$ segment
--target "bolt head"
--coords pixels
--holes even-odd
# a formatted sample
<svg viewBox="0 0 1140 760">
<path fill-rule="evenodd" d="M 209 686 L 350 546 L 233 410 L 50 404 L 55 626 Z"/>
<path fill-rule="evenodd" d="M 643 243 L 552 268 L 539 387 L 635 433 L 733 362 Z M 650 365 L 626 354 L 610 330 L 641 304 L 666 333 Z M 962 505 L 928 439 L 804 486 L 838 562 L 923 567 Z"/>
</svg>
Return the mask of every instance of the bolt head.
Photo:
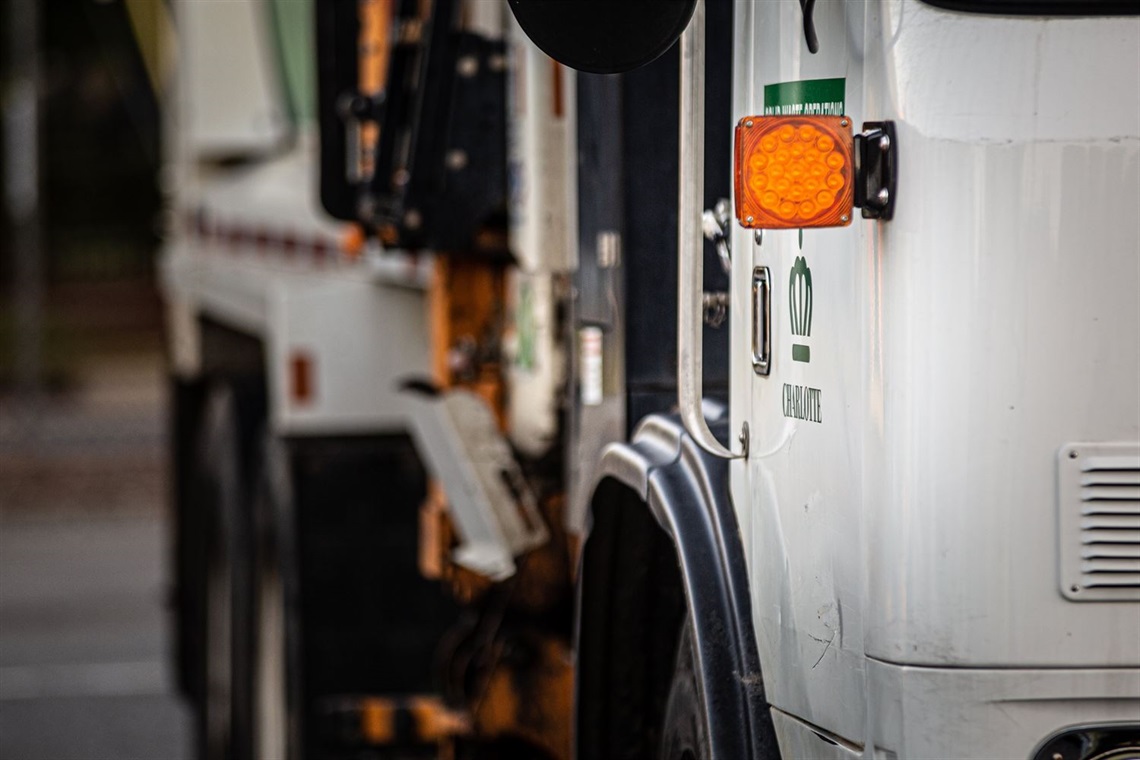
<svg viewBox="0 0 1140 760">
<path fill-rule="evenodd" d="M 885 153 L 890 150 L 891 143 L 889 135 L 884 134 L 880 138 L 878 144 L 880 151 Z"/>
<path fill-rule="evenodd" d="M 371 219 L 376 209 L 376 199 L 370 194 L 364 194 L 359 199 L 357 203 L 357 212 L 360 218 L 365 219 Z"/>
<path fill-rule="evenodd" d="M 850 122 L 846 119 L 842 119 L 840 122 L 840 126 L 842 127 L 846 127 L 848 126 Z"/>
<path fill-rule="evenodd" d="M 474 76 L 478 73 L 479 65 L 478 59 L 474 56 L 469 55 L 461 57 L 457 62 L 456 67 L 458 75 L 464 78 L 470 78 Z"/>
<path fill-rule="evenodd" d="M 459 171 L 466 167 L 468 163 L 468 156 L 465 151 L 458 149 L 454 149 L 447 152 L 445 159 L 445 163 L 448 169 L 452 171 Z"/>
<path fill-rule="evenodd" d="M 747 216 L 745 220 L 747 222 L 746 223 L 750 224 L 754 222 L 754 217 L 752 216 Z"/>
<path fill-rule="evenodd" d="M 876 200 L 884 206 L 889 202 L 890 197 L 888 188 L 885 187 L 880 189 L 876 195 Z"/>
<path fill-rule="evenodd" d="M 850 219 L 849 215 L 845 214 L 840 217 L 840 221 L 845 223 L 849 221 Z"/>
<path fill-rule="evenodd" d="M 754 124 L 752 120 L 746 120 L 744 124 L 745 128 L 751 128 Z"/>
</svg>

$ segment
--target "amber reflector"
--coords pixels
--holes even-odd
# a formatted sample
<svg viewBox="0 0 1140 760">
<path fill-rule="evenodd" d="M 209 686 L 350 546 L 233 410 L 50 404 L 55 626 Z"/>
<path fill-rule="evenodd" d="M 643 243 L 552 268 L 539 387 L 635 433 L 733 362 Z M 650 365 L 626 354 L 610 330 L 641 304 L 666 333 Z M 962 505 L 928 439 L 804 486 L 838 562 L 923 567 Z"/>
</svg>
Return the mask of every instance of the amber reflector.
<svg viewBox="0 0 1140 760">
<path fill-rule="evenodd" d="M 735 137 L 735 194 L 737 219 L 747 228 L 771 229 L 845 226 L 851 222 L 853 203 L 853 138 L 850 118 L 843 116 L 748 116 L 738 122 Z"/>
<path fill-rule="evenodd" d="M 290 394 L 292 402 L 296 405 L 302 405 L 310 403 L 313 399 L 314 392 L 313 373 L 314 369 L 312 357 L 308 354 L 300 351 L 296 351 L 291 354 L 289 365 L 290 369 Z"/>
</svg>

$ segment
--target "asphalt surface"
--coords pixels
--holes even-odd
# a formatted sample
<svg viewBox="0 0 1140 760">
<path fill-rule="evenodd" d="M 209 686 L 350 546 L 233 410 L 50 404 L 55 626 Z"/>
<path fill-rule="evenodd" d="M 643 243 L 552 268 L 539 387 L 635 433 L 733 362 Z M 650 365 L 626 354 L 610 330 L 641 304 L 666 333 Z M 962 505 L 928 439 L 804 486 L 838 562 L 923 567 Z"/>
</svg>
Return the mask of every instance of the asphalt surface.
<svg viewBox="0 0 1140 760">
<path fill-rule="evenodd" d="M 192 719 L 175 693 L 170 654 L 168 527 L 164 505 L 165 483 L 161 363 L 153 358 L 98 367 L 88 378 L 82 391 L 61 399 L 45 400 L 34 409 L 0 400 L 0 760 L 109 760 L 116 759 L 175 760 L 192 757 Z"/>
<path fill-rule="evenodd" d="M 164 520 L 157 516 L 74 520 L 36 524 L 4 524 L 0 530 L 0 758 L 70 760 L 105 758 L 189 758 L 190 719 L 174 693 L 164 600 L 166 596 Z"/>
</svg>

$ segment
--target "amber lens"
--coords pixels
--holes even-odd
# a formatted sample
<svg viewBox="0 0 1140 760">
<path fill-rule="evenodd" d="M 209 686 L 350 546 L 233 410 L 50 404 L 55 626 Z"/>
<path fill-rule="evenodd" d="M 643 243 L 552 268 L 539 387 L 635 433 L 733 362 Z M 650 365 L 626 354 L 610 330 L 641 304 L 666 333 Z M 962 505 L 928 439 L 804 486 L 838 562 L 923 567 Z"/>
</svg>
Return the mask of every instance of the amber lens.
<svg viewBox="0 0 1140 760">
<path fill-rule="evenodd" d="M 853 202 L 852 162 L 853 142 L 850 118 L 840 116 L 780 117 L 752 116 L 739 121 L 736 131 L 735 162 L 736 215 L 741 224 L 750 228 L 794 228 L 844 226 L 851 222 Z"/>
</svg>

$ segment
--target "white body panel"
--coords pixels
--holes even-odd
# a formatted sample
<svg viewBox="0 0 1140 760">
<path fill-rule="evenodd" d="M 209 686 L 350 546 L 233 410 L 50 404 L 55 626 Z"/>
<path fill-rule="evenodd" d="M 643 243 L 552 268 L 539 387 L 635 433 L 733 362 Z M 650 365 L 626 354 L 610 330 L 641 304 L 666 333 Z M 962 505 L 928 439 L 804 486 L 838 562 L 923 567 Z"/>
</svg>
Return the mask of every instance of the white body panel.
<svg viewBox="0 0 1140 760">
<path fill-rule="evenodd" d="M 266 153 L 278 146 L 288 133 L 288 119 L 268 21 L 269 5 L 255 0 L 233 0 L 206 2 L 199 0 L 176 0 L 174 10 L 179 43 L 180 99 L 179 109 L 180 135 L 191 157 L 227 157 L 248 153 Z"/>
<path fill-rule="evenodd" d="M 1140 204 L 1140 19 L 1038 19 L 952 13 L 910 0 L 817 4 L 820 53 L 806 52 L 799 4 L 738 2 L 735 118 L 763 112 L 765 84 L 846 77 L 846 110 L 857 130 L 863 121 L 896 121 L 900 168 L 895 219 L 885 224 L 857 219 L 845 229 L 796 231 L 765 232 L 761 246 L 743 229 L 733 235 L 731 427 L 751 426 L 750 459 L 732 464 L 732 489 L 749 555 L 756 629 L 768 698 L 777 708 L 871 751 L 876 745 L 901 757 L 1025 757 L 1045 734 L 1070 722 L 1065 714 L 1101 720 L 1140 719 L 1140 671 L 1123 671 L 1094 690 L 1081 689 L 1088 671 L 1054 671 L 1049 684 L 1055 701 L 1020 728 L 990 717 L 997 699 L 1034 668 L 1125 668 L 1140 665 L 1140 604 L 1073 602 L 1061 595 L 1058 582 L 1057 453 L 1067 442 L 1133 442 L 1140 436 L 1140 244 L 1135 216 Z M 773 283 L 772 375 L 756 376 L 750 363 L 752 267 L 769 266 Z M 808 363 L 793 361 L 787 278 L 799 255 L 813 271 L 814 314 Z M 784 384 L 820 390 L 822 423 L 789 418 L 784 413 Z M 963 681 L 952 668 L 974 668 L 981 676 Z M 923 700 L 909 701 L 922 681 Z"/>
<path fill-rule="evenodd" d="M 170 320 L 177 369 L 193 374 L 197 324 L 185 314 L 210 318 L 262 339 L 266 347 L 271 419 L 276 433 L 313 435 L 406 430 L 409 416 L 398 386 L 403 379 L 429 376 L 429 343 L 421 263 L 409 260 L 394 267 L 404 267 L 405 285 L 383 284 L 393 280 L 392 254 L 373 252 L 353 261 L 338 250 L 348 226 L 325 218 L 315 207 L 312 172 L 316 165 L 312 144 L 303 140 L 291 154 L 235 174 L 201 180 L 196 187 L 197 197 L 186 191 L 182 201 L 223 234 L 201 234 L 185 228 L 167 249 L 161 263 L 162 284 L 169 300 L 183 317 Z M 311 398 L 301 403 L 292 399 L 289 385 L 293 359 L 304 357 L 311 367 Z M 227 239 L 226 230 L 266 235 L 266 241 L 245 240 L 236 244 Z"/>
</svg>

